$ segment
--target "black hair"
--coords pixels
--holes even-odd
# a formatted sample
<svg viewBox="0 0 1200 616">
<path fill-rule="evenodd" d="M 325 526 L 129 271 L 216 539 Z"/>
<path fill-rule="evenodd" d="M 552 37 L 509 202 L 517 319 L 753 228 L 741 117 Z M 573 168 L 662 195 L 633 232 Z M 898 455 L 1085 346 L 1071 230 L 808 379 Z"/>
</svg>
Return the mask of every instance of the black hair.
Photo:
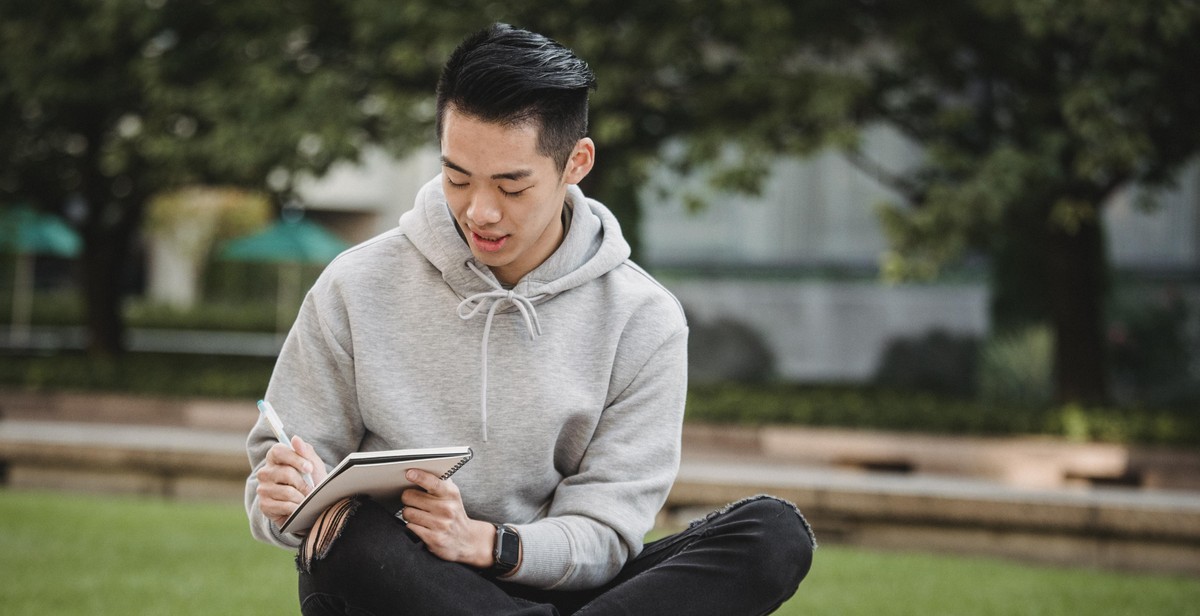
<svg viewBox="0 0 1200 616">
<path fill-rule="evenodd" d="M 447 108 L 452 105 L 457 112 L 488 122 L 517 126 L 532 121 L 538 130 L 538 152 L 553 159 L 560 169 L 564 169 L 576 143 L 588 133 L 588 95 L 596 86 L 595 77 L 588 65 L 570 50 L 545 36 L 498 22 L 466 38 L 452 53 L 442 71 L 437 87 L 436 130 L 440 143 Z"/>
</svg>

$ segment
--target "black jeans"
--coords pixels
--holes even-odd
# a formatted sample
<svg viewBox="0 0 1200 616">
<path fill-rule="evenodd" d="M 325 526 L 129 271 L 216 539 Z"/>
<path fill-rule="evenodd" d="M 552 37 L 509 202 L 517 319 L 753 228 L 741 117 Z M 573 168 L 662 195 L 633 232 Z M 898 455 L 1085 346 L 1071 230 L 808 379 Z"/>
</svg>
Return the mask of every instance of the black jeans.
<svg viewBox="0 0 1200 616">
<path fill-rule="evenodd" d="M 305 615 L 338 614 L 380 616 L 387 614 L 427 615 L 678 615 L 757 615 L 770 613 L 792 596 L 810 569 L 815 542 L 810 528 L 794 505 L 771 497 L 761 496 L 735 503 L 691 524 L 687 530 L 646 545 L 640 555 L 628 563 L 614 580 L 599 588 L 581 591 L 548 591 L 490 580 L 469 567 L 441 560 L 427 551 L 402 523 L 375 501 L 363 501 L 349 514 L 339 536 L 309 564 L 298 558 L 300 607 Z"/>
</svg>

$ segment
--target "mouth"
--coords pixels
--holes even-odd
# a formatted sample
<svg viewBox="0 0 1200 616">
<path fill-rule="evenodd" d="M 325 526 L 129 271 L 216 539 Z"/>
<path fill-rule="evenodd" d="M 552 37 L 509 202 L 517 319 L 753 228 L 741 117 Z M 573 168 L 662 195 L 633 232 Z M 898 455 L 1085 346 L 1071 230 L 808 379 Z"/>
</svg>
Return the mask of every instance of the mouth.
<svg viewBox="0 0 1200 616">
<path fill-rule="evenodd" d="M 495 252 L 501 250 L 508 239 L 509 235 L 488 236 L 472 231 L 471 236 L 472 242 L 477 248 L 483 252 Z"/>
</svg>

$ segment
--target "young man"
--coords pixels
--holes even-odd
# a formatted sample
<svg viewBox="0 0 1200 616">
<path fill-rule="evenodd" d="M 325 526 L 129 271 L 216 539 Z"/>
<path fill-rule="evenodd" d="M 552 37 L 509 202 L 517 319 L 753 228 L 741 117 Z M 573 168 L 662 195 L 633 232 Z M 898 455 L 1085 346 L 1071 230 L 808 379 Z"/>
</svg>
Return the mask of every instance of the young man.
<svg viewBox="0 0 1200 616">
<path fill-rule="evenodd" d="M 247 442 L 253 472 L 247 483 L 246 504 L 255 538 L 297 549 L 302 611 L 313 614 L 570 614 L 587 607 L 588 614 L 763 614 L 789 598 L 809 569 L 814 545 L 810 529 L 794 506 L 765 496 L 733 504 L 671 537 L 642 546 L 677 472 L 686 384 L 686 322 L 678 301 L 633 262 L 612 213 L 576 188 L 595 163 L 595 145 L 587 136 L 587 99 L 595 80 L 586 63 L 544 36 L 496 24 L 464 41 L 448 60 L 438 86 L 436 119 L 444 172 L 423 188 L 397 228 L 346 252 L 328 267 L 309 294 L 281 353 L 267 395 L 294 436 L 294 453 L 260 421 Z M 368 498 L 348 499 L 329 508 L 306 536 L 282 534 L 278 527 L 308 491 L 302 472 L 319 482 L 331 465 L 352 451 L 444 446 L 470 444 L 476 457 L 450 480 L 413 470 L 399 515 Z"/>
</svg>

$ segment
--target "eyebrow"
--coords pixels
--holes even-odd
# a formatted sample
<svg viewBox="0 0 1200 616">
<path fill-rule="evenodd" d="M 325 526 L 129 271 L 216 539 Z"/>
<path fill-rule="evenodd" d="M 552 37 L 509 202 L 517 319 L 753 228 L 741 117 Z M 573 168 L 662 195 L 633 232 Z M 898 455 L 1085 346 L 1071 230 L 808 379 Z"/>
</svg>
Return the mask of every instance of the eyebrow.
<svg viewBox="0 0 1200 616">
<path fill-rule="evenodd" d="M 532 175 L 532 170 L 528 169 L 519 169 L 512 171 L 503 173 L 493 174 L 490 179 L 497 180 L 504 179 L 514 181 L 519 181 Z M 443 165 L 467 176 L 471 177 L 473 174 L 444 156 L 441 159 Z"/>
</svg>

